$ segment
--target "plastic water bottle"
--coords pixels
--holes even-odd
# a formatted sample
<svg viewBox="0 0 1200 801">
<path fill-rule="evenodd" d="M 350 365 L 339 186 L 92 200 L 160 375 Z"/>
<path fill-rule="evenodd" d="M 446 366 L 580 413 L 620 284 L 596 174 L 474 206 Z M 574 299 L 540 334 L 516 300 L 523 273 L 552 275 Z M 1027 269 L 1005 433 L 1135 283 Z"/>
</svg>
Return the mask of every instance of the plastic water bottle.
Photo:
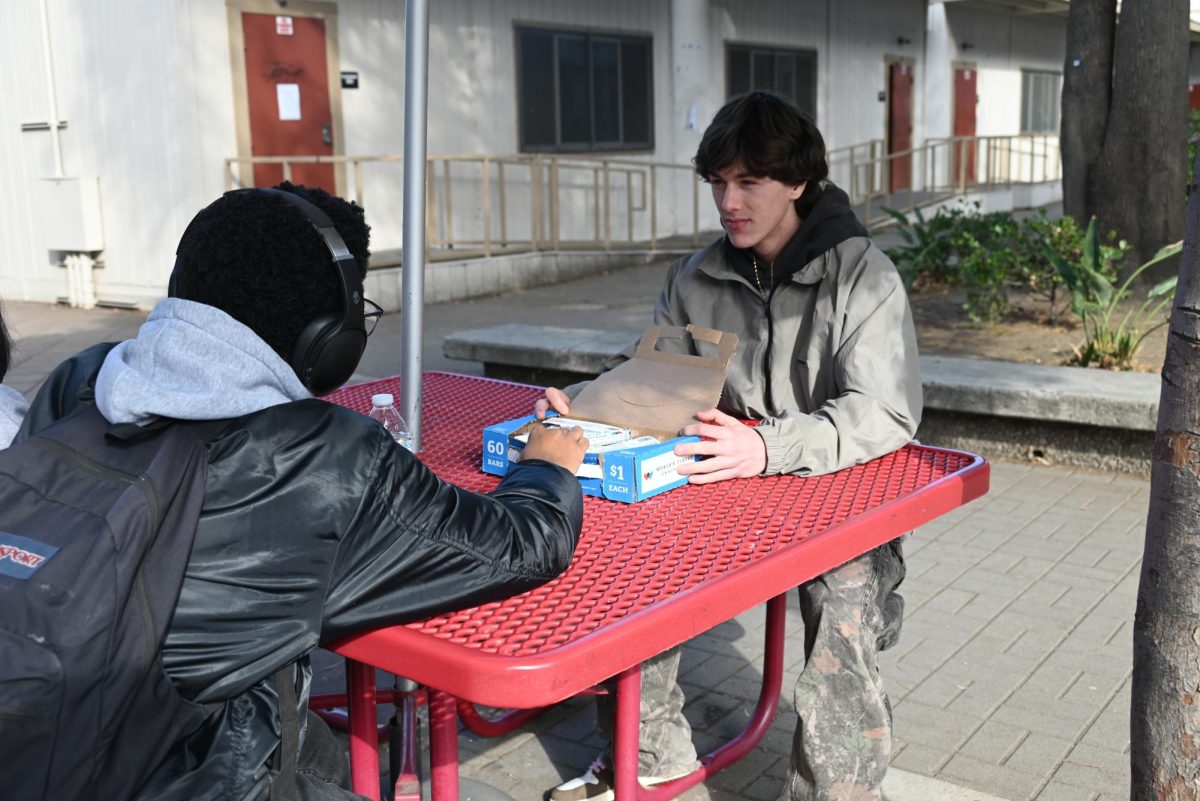
<svg viewBox="0 0 1200 801">
<path fill-rule="evenodd" d="M 413 443 L 413 436 L 406 423 L 394 405 L 393 395 L 389 393 L 380 393 L 372 396 L 372 408 L 369 416 L 381 424 L 397 443 L 411 451 Z"/>
</svg>

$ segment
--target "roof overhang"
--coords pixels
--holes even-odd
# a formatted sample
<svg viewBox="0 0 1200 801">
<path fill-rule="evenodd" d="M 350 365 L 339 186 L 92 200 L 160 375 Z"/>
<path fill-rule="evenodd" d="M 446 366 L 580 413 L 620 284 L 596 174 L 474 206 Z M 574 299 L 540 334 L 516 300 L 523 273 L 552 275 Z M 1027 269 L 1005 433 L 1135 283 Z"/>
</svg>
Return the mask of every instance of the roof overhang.
<svg viewBox="0 0 1200 801">
<path fill-rule="evenodd" d="M 1045 14 L 1063 17 L 1067 15 L 1069 4 L 1068 0 L 937 0 L 946 4 L 955 3 L 985 7 L 1011 9 L 1021 14 Z"/>
<path fill-rule="evenodd" d="M 1069 0 L 930 0 L 931 4 L 935 2 L 954 3 L 983 7 L 1010 9 L 1021 15 L 1048 15 L 1066 18 L 1069 11 Z M 1192 41 L 1200 41 L 1200 0 L 1190 0 L 1189 17 L 1189 27 Z M 1120 6 L 1119 0 L 1117 6 L 1119 12 Z"/>
</svg>

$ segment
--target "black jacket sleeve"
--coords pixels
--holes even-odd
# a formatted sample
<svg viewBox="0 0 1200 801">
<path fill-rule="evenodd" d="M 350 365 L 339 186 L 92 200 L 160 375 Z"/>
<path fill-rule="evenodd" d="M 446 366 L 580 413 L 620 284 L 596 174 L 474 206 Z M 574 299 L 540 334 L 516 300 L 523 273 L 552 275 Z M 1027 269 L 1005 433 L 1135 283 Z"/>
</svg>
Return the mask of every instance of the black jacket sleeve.
<svg viewBox="0 0 1200 801">
<path fill-rule="evenodd" d="M 385 437 L 381 437 L 372 480 L 352 524 L 340 543 L 325 606 L 322 640 L 383 624 L 399 623 L 524 592 L 553 578 L 568 567 L 582 527 L 582 497 L 577 479 L 565 469 L 537 459 L 517 464 L 490 495 L 475 494 L 443 482 L 417 459 Z"/>
<path fill-rule="evenodd" d="M 163 651 L 164 666 L 187 697 L 207 702 L 236 695 L 321 642 L 373 627 L 397 624 L 523 592 L 551 579 L 569 566 L 583 523 L 579 481 L 565 469 L 536 459 L 518 464 L 491 494 L 476 494 L 446 483 L 366 417 L 312 398 L 265 409 L 235 421 L 210 443 L 205 501 L 187 571 Z M 89 401 L 95 377 L 112 343 L 84 351 L 56 368 L 34 401 L 21 433 L 28 438 Z"/>
</svg>

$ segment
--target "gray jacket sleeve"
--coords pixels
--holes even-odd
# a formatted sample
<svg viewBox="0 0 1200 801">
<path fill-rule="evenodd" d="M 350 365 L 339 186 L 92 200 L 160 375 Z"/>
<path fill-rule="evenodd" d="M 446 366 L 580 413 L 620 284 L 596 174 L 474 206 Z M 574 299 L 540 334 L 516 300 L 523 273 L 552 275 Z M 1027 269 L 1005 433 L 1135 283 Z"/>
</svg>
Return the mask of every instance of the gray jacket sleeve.
<svg viewBox="0 0 1200 801">
<path fill-rule="evenodd" d="M 887 259 L 872 247 L 844 280 L 844 315 L 840 316 L 841 335 L 833 355 L 833 375 L 837 393 L 810 414 L 789 411 L 763 421 L 758 429 L 767 447 L 767 464 L 764 474 L 789 473 L 808 476 L 828 473 L 885 455 L 911 441 L 921 420 L 922 392 L 916 337 L 911 311 L 900 277 L 891 264 L 871 263 L 871 259 Z"/>
</svg>

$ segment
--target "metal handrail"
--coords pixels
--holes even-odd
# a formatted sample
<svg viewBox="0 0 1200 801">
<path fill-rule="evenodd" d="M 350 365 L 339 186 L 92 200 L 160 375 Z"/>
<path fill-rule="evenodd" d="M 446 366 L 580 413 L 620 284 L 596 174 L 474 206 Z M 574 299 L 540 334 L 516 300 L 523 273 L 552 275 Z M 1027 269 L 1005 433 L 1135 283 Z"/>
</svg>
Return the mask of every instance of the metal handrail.
<svg viewBox="0 0 1200 801">
<path fill-rule="evenodd" d="M 530 154 L 504 155 L 480 154 L 444 154 L 427 156 L 426 248 L 443 252 L 481 250 L 486 257 L 499 252 L 571 248 L 611 249 L 615 248 L 660 250 L 664 239 L 689 233 L 692 248 L 700 242 L 699 181 L 690 165 L 636 159 Z M 255 165 L 280 165 L 283 180 L 293 180 L 296 166 L 326 164 L 344 171 L 349 166 L 352 186 L 347 194 L 362 206 L 367 194 L 367 169 L 373 165 L 403 164 L 403 155 L 262 156 L 225 158 L 225 185 L 227 190 L 253 184 L 249 179 Z M 689 226 L 679 222 L 666 231 L 660 225 L 660 213 L 674 198 L 662 195 L 661 177 L 674 170 L 688 175 L 692 212 Z M 528 236 L 514 236 L 511 198 L 517 192 L 527 195 Z M 579 208 L 570 209 L 571 221 L 565 218 L 564 200 L 573 193 L 575 206 L 590 204 L 591 232 L 581 230 Z M 472 195 L 468 201 L 455 201 L 454 183 L 469 183 Z M 456 235 L 454 226 L 468 216 L 474 224 L 471 235 Z M 623 215 L 623 231 L 614 230 L 618 212 Z"/>
<path fill-rule="evenodd" d="M 1034 184 L 1061 180 L 1061 159 L 1058 138 L 1055 134 L 1016 134 L 1012 135 L 959 136 L 931 138 L 912 148 L 891 153 L 879 153 L 868 159 L 853 161 L 846 188 L 853 204 L 861 207 L 861 216 L 869 226 L 891 219 L 882 209 L 887 207 L 910 212 L 921 206 L 934 204 L 973 191 L 983 191 L 1020 184 Z M 891 180 L 897 164 L 903 160 L 909 174 L 908 187 L 894 188 Z"/>
<path fill-rule="evenodd" d="M 550 249 L 649 250 L 696 248 L 701 241 L 700 181 L 691 165 L 659 161 L 579 155 L 515 154 L 440 154 L 426 157 L 426 249 L 442 257 L 497 254 Z M 911 210 L 975 190 L 1061 179 L 1058 137 L 1051 134 L 931 138 L 906 150 L 888 153 L 881 138 L 827 151 L 831 178 L 846 190 L 868 226 L 887 220 L 883 206 Z M 255 165 L 280 165 L 283 179 L 292 180 L 298 165 L 328 164 L 340 171 L 353 199 L 361 206 L 371 192 L 387 193 L 396 183 L 381 171 L 404 162 L 401 154 L 376 155 L 264 156 L 225 159 L 226 189 L 248 185 Z M 891 187 L 900 165 L 908 170 L 910 186 L 896 191 Z M 372 215 L 378 230 L 389 215 L 386 202 Z M 674 221 L 664 224 L 663 213 L 674 214 Z M 690 221 L 685 206 L 691 200 Z"/>
</svg>

